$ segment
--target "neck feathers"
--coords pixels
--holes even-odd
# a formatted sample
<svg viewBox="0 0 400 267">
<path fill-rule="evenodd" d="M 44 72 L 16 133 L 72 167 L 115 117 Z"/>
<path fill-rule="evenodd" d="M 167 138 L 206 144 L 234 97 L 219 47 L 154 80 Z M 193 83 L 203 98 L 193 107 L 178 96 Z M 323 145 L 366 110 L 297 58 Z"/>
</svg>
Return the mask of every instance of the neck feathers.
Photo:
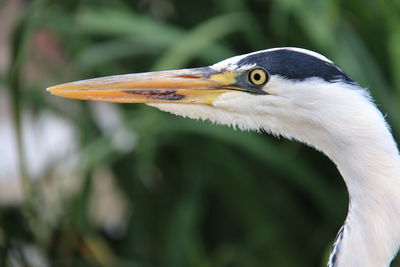
<svg viewBox="0 0 400 267">
<path fill-rule="evenodd" d="M 294 124 L 274 131 L 280 133 L 289 133 L 289 137 L 294 138 L 310 145 L 325 153 L 337 166 L 346 184 L 349 195 L 349 211 L 346 221 L 338 235 L 330 259 L 329 266 L 340 267 L 381 267 L 388 266 L 398 250 L 400 243 L 400 158 L 397 146 L 382 115 L 370 99 L 367 93 L 361 87 L 345 84 L 327 84 L 323 87 L 319 84 L 310 81 L 306 84 L 297 84 L 296 90 L 285 93 L 288 99 L 292 93 L 291 99 L 301 99 L 297 101 L 282 100 L 279 107 L 283 107 L 284 112 L 291 112 L 279 121 Z M 268 119 L 266 128 L 274 130 L 273 126 Z M 291 121 L 286 119 L 296 117 Z"/>
<path fill-rule="evenodd" d="M 375 163 L 361 156 L 356 165 L 349 166 L 349 164 L 343 163 L 338 166 L 345 180 L 350 196 L 349 212 L 346 221 L 338 235 L 330 260 L 332 266 L 338 267 L 347 266 L 388 266 L 398 249 L 400 242 L 400 173 L 399 164 L 400 160 L 397 154 L 389 155 L 382 153 L 376 153 Z M 373 146 L 378 144 L 370 144 Z"/>
<path fill-rule="evenodd" d="M 324 141 L 319 148 L 325 152 L 336 164 L 346 184 L 349 194 L 349 212 L 345 223 L 339 233 L 332 252 L 328 266 L 341 267 L 355 266 L 374 267 L 381 267 L 388 266 L 398 250 L 400 243 L 400 156 L 395 142 L 382 115 L 367 98 L 357 100 L 353 99 L 353 106 L 343 112 L 337 112 L 329 125 L 325 127 L 326 136 L 331 142 Z"/>
<path fill-rule="evenodd" d="M 378 140 L 363 147 L 356 147 L 349 149 L 348 153 L 353 153 L 358 157 L 338 157 L 336 162 L 348 188 L 350 198 L 349 211 L 346 221 L 338 235 L 330 259 L 330 266 L 340 267 L 345 266 L 388 266 L 398 250 L 400 241 L 400 161 L 398 153 L 394 148 L 391 154 L 387 146 L 388 140 Z"/>
</svg>

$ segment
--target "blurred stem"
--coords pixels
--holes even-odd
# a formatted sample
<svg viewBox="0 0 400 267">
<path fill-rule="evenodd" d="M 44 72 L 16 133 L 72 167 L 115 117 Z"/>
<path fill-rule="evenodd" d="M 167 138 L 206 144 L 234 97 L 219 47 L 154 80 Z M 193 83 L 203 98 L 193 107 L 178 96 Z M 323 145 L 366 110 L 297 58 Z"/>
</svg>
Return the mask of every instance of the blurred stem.
<svg viewBox="0 0 400 267">
<path fill-rule="evenodd" d="M 25 210 L 28 214 L 28 219 L 30 219 L 34 212 L 32 204 L 33 191 L 31 181 L 29 177 L 23 142 L 22 108 L 21 97 L 22 93 L 21 88 L 21 73 L 28 50 L 29 38 L 37 25 L 38 19 L 38 14 L 44 5 L 45 1 L 43 0 L 37 0 L 32 2 L 30 6 L 26 9 L 25 16 L 21 16 L 21 18 L 13 33 L 12 45 L 10 46 L 13 48 L 11 65 L 9 70 L 8 81 L 8 86 L 10 93 L 16 142 L 17 144 L 17 151 L 19 158 L 19 167 L 20 177 L 23 189 L 25 204 Z"/>
</svg>

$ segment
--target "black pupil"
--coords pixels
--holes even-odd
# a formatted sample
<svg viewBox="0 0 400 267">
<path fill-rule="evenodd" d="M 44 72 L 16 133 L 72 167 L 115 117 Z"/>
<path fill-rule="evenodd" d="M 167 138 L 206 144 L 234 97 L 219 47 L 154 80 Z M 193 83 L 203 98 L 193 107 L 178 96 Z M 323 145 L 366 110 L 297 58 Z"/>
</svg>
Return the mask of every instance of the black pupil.
<svg viewBox="0 0 400 267">
<path fill-rule="evenodd" d="M 253 78 L 257 81 L 259 81 L 261 79 L 261 75 L 259 73 L 255 73 L 257 74 L 254 74 Z"/>
</svg>

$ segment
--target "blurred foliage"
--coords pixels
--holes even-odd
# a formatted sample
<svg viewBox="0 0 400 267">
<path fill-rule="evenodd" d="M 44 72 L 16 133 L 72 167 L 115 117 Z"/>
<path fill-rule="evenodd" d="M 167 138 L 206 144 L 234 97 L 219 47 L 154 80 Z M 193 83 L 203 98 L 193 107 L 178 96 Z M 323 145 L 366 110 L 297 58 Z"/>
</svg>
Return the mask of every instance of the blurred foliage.
<svg viewBox="0 0 400 267">
<path fill-rule="evenodd" d="M 241 132 L 208 123 L 175 117 L 143 105 L 116 105 L 123 129 L 134 137 L 130 145 L 115 146 L 115 140 L 124 136 L 118 129 L 111 133 L 104 130 L 95 116 L 92 103 L 54 98 L 43 89 L 52 84 L 98 76 L 155 70 L 205 66 L 234 55 L 277 46 L 298 46 L 317 51 L 332 59 L 363 86 L 368 88 L 391 125 L 396 139 L 400 140 L 400 1 L 290 0 L 205 0 L 201 1 L 171 0 L 74 0 L 66 1 L 39 0 L 24 2 L 24 10 L 13 30 L 12 41 L 12 63 L 7 73 L 0 77 L 0 82 L 8 87 L 11 96 L 21 158 L 25 152 L 21 140 L 21 108 L 30 107 L 37 113 L 49 111 L 66 119 L 78 132 L 79 150 L 69 157 L 76 163 L 74 173 L 83 182 L 75 196 L 63 200 L 56 210 L 50 209 L 43 192 L 41 180 L 57 181 L 58 177 L 49 171 L 48 177 L 31 180 L 26 164 L 21 160 L 21 178 L 24 182 L 25 203 L 21 206 L 0 207 L 0 266 L 33 266 L 27 246 L 41 255 L 50 266 L 278 266 L 324 266 L 334 238 L 346 216 L 347 198 L 345 187 L 334 165 L 323 155 L 303 145 L 258 133 Z M 108 230 L 90 219 L 93 188 L 100 171 L 111 177 L 127 206 L 118 227 Z M 32 61 L 45 71 L 30 80 L 24 76 L 24 68 Z M 56 50 L 61 60 L 42 60 L 38 54 L 41 50 Z M 54 40 L 35 47 L 34 40 L 38 32 L 44 32 Z M 43 214 L 57 214 L 51 221 Z M 0 7 L 9 1 L 2 0 Z"/>
</svg>

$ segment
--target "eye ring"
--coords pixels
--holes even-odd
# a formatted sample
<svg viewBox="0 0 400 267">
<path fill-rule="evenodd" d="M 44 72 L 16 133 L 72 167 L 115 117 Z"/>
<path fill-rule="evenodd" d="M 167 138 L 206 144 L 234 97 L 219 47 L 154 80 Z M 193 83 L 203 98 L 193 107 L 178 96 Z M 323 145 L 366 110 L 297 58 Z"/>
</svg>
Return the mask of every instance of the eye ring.
<svg viewBox="0 0 400 267">
<path fill-rule="evenodd" d="M 267 83 L 270 77 L 269 73 L 265 70 L 261 68 L 255 68 L 251 70 L 250 69 L 248 76 L 248 81 L 254 85 L 259 86 L 263 85 Z"/>
</svg>

